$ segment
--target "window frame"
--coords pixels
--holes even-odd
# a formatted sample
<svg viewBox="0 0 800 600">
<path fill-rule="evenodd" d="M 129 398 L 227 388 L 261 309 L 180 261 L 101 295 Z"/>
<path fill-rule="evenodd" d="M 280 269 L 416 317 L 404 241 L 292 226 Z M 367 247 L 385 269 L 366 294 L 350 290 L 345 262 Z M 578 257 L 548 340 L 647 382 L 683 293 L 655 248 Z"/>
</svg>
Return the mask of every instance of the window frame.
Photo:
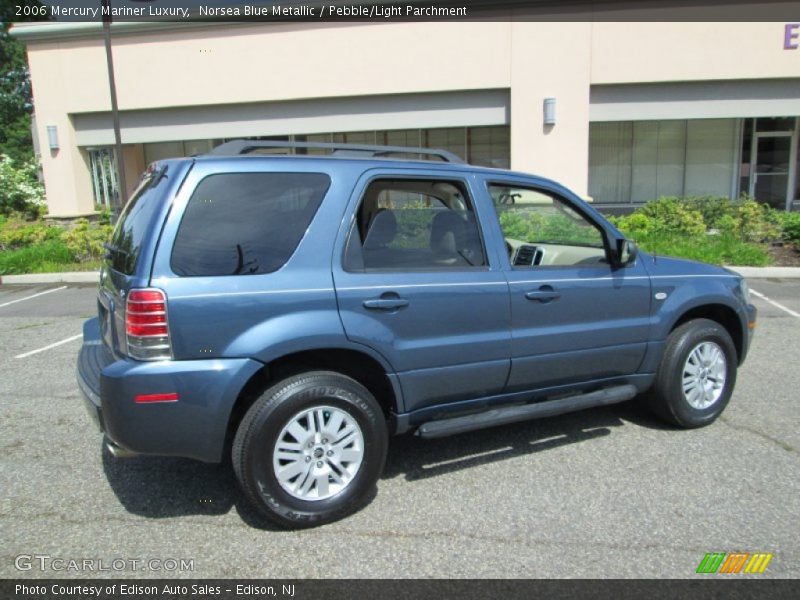
<svg viewBox="0 0 800 600">
<path fill-rule="evenodd" d="M 347 225 L 347 231 L 342 247 L 340 264 L 343 271 L 350 274 L 401 273 L 471 272 L 491 271 L 491 258 L 477 205 L 476 196 L 467 178 L 461 173 L 440 173 L 442 174 L 382 171 L 372 174 L 361 182 L 354 194 L 355 200 Z M 358 215 L 368 190 L 373 183 L 380 180 L 413 181 L 451 184 L 457 186 L 465 196 L 465 201 L 473 215 L 483 256 L 484 264 L 472 266 L 457 265 L 451 266 L 381 268 L 368 268 L 364 267 L 363 242 L 358 226 Z"/>
<path fill-rule="evenodd" d="M 520 266 L 514 265 L 508 255 L 505 237 L 491 192 L 492 186 L 503 186 L 523 189 L 537 193 L 542 193 L 551 197 L 556 201 L 560 201 L 582 217 L 600 232 L 602 240 L 606 263 L 602 268 L 614 269 L 614 254 L 611 243 L 612 233 L 607 227 L 579 204 L 571 199 L 568 194 L 561 190 L 537 183 L 498 178 L 486 178 L 484 181 L 486 196 L 488 200 L 498 228 L 503 246 L 503 254 L 505 258 L 505 262 L 510 270 L 533 272 L 537 270 L 550 270 L 570 268 L 593 269 L 599 266 L 590 264 L 582 265 L 578 264 L 570 265 L 544 265 Z"/>
</svg>

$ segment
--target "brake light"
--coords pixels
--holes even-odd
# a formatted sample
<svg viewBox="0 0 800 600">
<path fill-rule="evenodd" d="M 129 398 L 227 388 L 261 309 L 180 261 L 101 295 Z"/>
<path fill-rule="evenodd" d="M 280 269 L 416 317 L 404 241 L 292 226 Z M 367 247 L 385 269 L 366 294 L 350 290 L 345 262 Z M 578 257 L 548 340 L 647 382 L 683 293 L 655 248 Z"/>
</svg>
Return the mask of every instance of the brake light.
<svg viewBox="0 0 800 600">
<path fill-rule="evenodd" d="M 160 360 L 172 358 L 172 353 L 166 307 L 167 301 L 165 293 L 160 289 L 134 289 L 129 292 L 126 305 L 126 330 L 129 355 L 133 358 L 141 360 Z"/>
</svg>

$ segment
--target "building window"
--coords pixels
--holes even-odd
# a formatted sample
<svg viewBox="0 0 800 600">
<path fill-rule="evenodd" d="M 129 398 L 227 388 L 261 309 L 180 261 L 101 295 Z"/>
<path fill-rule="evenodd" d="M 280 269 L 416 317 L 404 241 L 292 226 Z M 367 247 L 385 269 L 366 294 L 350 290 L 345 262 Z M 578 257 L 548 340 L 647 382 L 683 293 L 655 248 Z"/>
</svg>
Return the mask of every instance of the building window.
<svg viewBox="0 0 800 600">
<path fill-rule="evenodd" d="M 679 120 L 590 123 L 589 192 L 597 203 L 642 203 L 664 196 L 712 195 L 736 196 L 734 174 L 739 142 L 739 121 L 735 119 L 702 119 L 698 120 Z"/>
<path fill-rule="evenodd" d="M 465 159 L 467 155 L 467 132 L 466 128 L 458 127 L 460 128 L 443 128 L 423 130 L 422 146 L 428 148 L 434 148 L 447 150 Z"/>
<path fill-rule="evenodd" d="M 508 126 L 490 126 L 488 127 L 472 127 L 467 129 L 468 162 L 474 165 L 506 169 L 510 169 L 510 132 Z"/>
<path fill-rule="evenodd" d="M 118 195 L 118 182 L 117 182 L 114 152 L 112 148 L 90 148 L 88 151 L 92 181 L 94 200 L 95 205 L 110 207 L 115 205 L 115 200 Z"/>
<path fill-rule="evenodd" d="M 426 129 L 374 130 L 355 132 L 325 132 L 309 134 L 251 137 L 245 138 L 251 140 L 308 142 L 313 143 L 345 143 L 352 144 L 434 148 L 447 150 L 475 165 L 508 169 L 510 165 L 510 130 L 508 125 L 494 126 L 462 127 Z M 238 138 L 210 140 L 169 141 L 143 144 L 145 163 L 149 164 L 157 160 L 203 154 L 223 142 Z M 310 148 L 291 149 L 261 149 L 256 152 L 264 154 L 295 154 L 326 155 L 330 150 Z M 415 155 L 408 158 L 419 158 Z"/>
</svg>

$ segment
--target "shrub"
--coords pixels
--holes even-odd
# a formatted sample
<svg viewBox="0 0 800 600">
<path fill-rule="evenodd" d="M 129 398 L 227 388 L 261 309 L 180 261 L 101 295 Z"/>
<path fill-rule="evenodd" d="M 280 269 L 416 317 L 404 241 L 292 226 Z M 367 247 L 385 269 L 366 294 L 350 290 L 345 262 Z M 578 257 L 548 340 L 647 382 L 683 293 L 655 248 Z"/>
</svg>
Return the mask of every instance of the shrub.
<svg viewBox="0 0 800 600">
<path fill-rule="evenodd" d="M 655 201 L 650 202 L 640 209 L 640 213 L 653 220 L 654 232 L 658 231 L 682 234 L 689 236 L 698 236 L 706 231 L 706 225 L 701 213 L 675 197 L 663 197 Z"/>
<path fill-rule="evenodd" d="M 762 242 L 775 240 L 780 237 L 780 229 L 771 218 L 772 211 L 768 205 L 759 203 L 752 199 L 745 197 L 735 204 L 735 218 L 738 222 L 735 232 L 741 241 Z"/>
<path fill-rule="evenodd" d="M 796 212 L 789 213 L 785 212 L 774 211 L 773 214 L 775 224 L 780 230 L 780 240 L 795 244 L 800 250 L 800 213 Z"/>
<path fill-rule="evenodd" d="M 629 215 L 617 217 L 613 217 L 609 219 L 617 228 L 627 235 L 635 239 L 641 237 L 645 237 L 654 232 L 657 228 L 655 221 L 650 217 L 637 210 Z"/>
<path fill-rule="evenodd" d="M 27 221 L 19 212 L 7 217 L 3 217 L 0 223 L 0 247 L 2 251 L 22 248 L 41 243 L 48 240 L 60 239 L 64 231 L 61 227 L 47 224 L 40 221 Z"/>
<path fill-rule="evenodd" d="M 98 224 L 92 224 L 86 219 L 78 219 L 73 229 L 63 234 L 62 238 L 69 250 L 81 261 L 96 260 L 102 257 L 105 252 L 103 247 L 103 243 L 108 241 L 113 229 L 110 225 Z"/>
<path fill-rule="evenodd" d="M 748 198 L 732 201 L 725 198 L 710 196 L 685 198 L 666 197 L 652 202 L 624 217 L 613 217 L 609 220 L 627 235 L 636 240 L 645 251 L 718 264 L 753 265 L 758 266 L 769 264 L 770 259 L 765 247 L 757 243 L 780 238 L 784 217 L 779 217 L 768 207 Z"/>
<path fill-rule="evenodd" d="M 722 229 L 720 222 L 732 217 L 736 218 L 736 203 L 724 196 L 693 196 L 687 197 L 682 200 L 687 207 L 700 213 L 702 216 L 707 228 Z"/>
<path fill-rule="evenodd" d="M 42 216 L 46 210 L 44 203 L 44 189 L 37 177 L 38 166 L 34 160 L 19 163 L 5 155 L 0 155 L 0 214 L 7 215 L 14 213 L 21 213 L 30 218 Z"/>
</svg>

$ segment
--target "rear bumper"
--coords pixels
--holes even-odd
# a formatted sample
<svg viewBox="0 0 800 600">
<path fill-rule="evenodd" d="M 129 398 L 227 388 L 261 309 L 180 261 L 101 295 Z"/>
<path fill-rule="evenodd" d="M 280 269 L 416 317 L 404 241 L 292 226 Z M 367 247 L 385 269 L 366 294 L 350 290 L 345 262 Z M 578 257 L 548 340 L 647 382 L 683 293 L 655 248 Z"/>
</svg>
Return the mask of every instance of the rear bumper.
<svg viewBox="0 0 800 600">
<path fill-rule="evenodd" d="M 211 359 L 207 360 L 140 362 L 114 356 L 101 341 L 98 319 L 91 319 L 84 324 L 84 342 L 79 355 L 77 370 L 77 380 L 91 418 L 113 443 L 131 453 L 187 457 L 209 462 L 219 462 L 222 458 L 230 412 L 241 390 L 247 382 L 264 365 L 250 359 Z M 136 395 L 178 393 L 178 401 L 136 403 Z"/>
</svg>

